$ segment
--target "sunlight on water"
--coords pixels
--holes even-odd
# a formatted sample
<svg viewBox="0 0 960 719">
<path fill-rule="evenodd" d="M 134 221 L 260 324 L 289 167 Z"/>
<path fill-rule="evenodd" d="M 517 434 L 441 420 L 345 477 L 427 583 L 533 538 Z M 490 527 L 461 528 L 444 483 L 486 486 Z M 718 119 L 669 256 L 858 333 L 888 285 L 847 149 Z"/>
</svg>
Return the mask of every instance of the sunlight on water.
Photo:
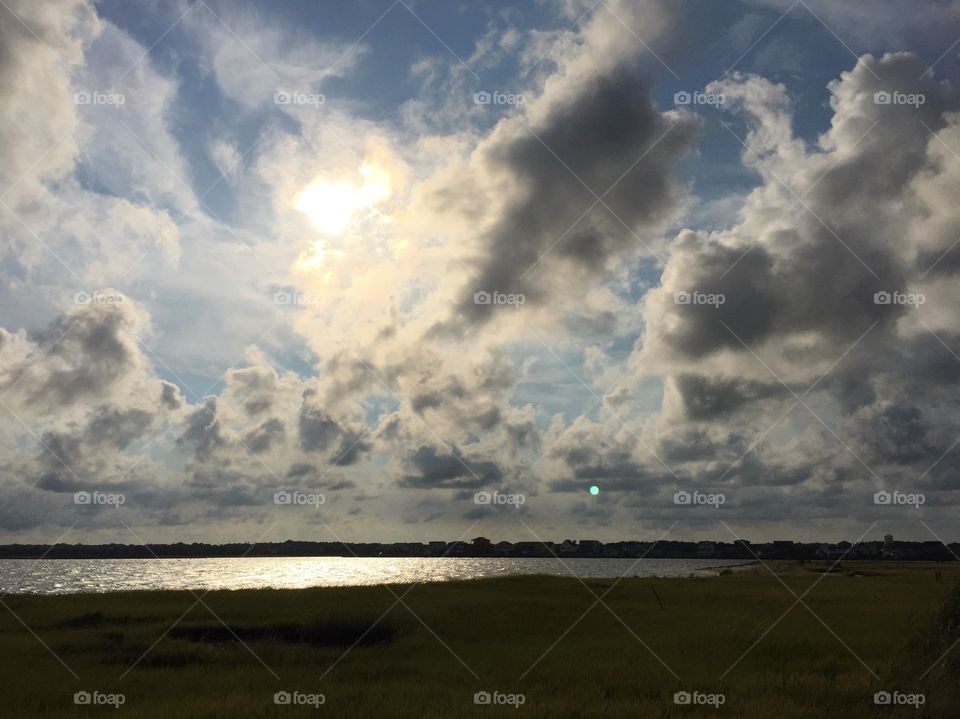
<svg viewBox="0 0 960 719">
<path fill-rule="evenodd" d="M 541 574 L 588 577 L 647 576 L 678 577 L 715 572 L 721 567 L 737 563 L 729 560 L 661 559 L 572 559 L 474 558 L 364 557 L 254 558 L 233 558 L 46 560 L 0 560 L 0 590 L 4 593 L 63 593 L 169 589 L 194 589 L 295 588 L 327 586 L 397 584 L 517 575 Z"/>
</svg>

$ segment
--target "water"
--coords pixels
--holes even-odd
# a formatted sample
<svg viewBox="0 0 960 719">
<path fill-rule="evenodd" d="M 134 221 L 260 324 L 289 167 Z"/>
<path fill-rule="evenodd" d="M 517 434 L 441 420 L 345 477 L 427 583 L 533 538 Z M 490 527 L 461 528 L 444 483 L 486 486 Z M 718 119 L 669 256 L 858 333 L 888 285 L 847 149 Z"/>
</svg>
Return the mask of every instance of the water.
<svg viewBox="0 0 960 719">
<path fill-rule="evenodd" d="M 27 593 L 50 594 L 136 590 L 194 590 L 378 585 L 392 583 L 404 584 L 476 578 L 539 574 L 601 578 L 632 576 L 682 577 L 717 573 L 721 567 L 737 564 L 736 560 L 682 559 L 585 559 L 477 558 L 362 557 L 258 558 L 236 558 L 32 560 L 0 560 L 0 593 Z"/>
</svg>

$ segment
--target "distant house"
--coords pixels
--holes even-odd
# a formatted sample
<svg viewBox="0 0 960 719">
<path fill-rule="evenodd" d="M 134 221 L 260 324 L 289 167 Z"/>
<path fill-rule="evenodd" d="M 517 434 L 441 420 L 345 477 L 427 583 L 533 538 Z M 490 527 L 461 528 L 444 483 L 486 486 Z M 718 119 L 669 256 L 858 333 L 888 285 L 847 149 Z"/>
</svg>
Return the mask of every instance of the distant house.
<svg viewBox="0 0 960 719">
<path fill-rule="evenodd" d="M 484 537 L 480 536 L 473 539 L 472 544 L 474 554 L 477 554 L 483 556 L 489 556 L 493 554 L 493 545 L 491 541 Z"/>
<path fill-rule="evenodd" d="M 579 540 L 579 554 L 597 555 L 601 554 L 604 546 L 602 542 L 595 540 Z"/>
<path fill-rule="evenodd" d="M 639 557 L 649 553 L 651 550 L 651 543 L 645 542 L 624 542 L 622 545 L 622 552 L 624 556 L 631 557 Z"/>
<path fill-rule="evenodd" d="M 847 547 L 843 547 L 842 544 L 821 544 L 816 552 L 817 558 L 828 559 L 838 559 L 844 556 L 849 548 L 849 544 L 847 543 Z"/>
<path fill-rule="evenodd" d="M 602 553 L 603 557 L 611 557 L 615 558 L 624 556 L 624 543 L 609 543 L 604 545 Z"/>
<path fill-rule="evenodd" d="M 457 541 L 449 544 L 447 550 L 447 556 L 463 556 L 467 555 L 470 549 L 470 545 L 461 541 Z"/>
<path fill-rule="evenodd" d="M 862 542 L 854 544 L 851 550 L 849 556 L 859 558 L 877 558 L 880 556 L 882 547 L 881 543 L 877 542 Z"/>
<path fill-rule="evenodd" d="M 531 557 L 547 557 L 552 556 L 552 549 L 554 552 L 554 545 L 549 542 L 545 543 L 537 541 L 524 541 L 513 544 L 515 552 L 518 556 Z"/>
</svg>

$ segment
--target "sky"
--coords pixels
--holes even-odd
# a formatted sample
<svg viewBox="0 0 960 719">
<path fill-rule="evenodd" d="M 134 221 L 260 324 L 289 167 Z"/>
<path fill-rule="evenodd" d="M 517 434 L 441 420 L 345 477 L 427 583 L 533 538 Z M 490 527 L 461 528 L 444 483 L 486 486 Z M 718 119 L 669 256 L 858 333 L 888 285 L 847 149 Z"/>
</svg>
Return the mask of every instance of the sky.
<svg viewBox="0 0 960 719">
<path fill-rule="evenodd" d="M 889 533 L 901 538 L 953 541 L 960 491 L 960 247 L 960 2 L 785 0 L 573 0 L 470 3 L 417 0 L 333 2 L 2 0 L 0 30 L 0 542 L 363 541 L 629 539 L 874 540 Z"/>
</svg>

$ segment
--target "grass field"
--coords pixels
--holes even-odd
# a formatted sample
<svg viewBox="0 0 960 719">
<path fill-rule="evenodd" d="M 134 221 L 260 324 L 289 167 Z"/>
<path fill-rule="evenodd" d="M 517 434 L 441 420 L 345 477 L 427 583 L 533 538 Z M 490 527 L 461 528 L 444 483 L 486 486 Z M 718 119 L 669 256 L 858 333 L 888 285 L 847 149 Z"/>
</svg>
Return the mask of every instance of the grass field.
<svg viewBox="0 0 960 719">
<path fill-rule="evenodd" d="M 775 575 L 759 566 L 714 577 L 675 579 L 625 579 L 611 589 L 614 580 L 530 577 L 429 584 L 405 586 L 298 590 L 217 591 L 197 597 L 188 592 L 148 592 L 59 596 L 6 596 L 0 609 L 0 652 L 5 670 L 2 717 L 122 716 L 127 717 L 518 717 L 778 717 L 957 716 L 959 647 L 930 672 L 926 671 L 960 636 L 960 589 L 960 569 L 949 565 L 850 564 L 826 575 L 824 564 L 773 563 Z M 924 692 L 924 706 L 874 706 L 874 691 Z M 123 706 L 73 704 L 77 691 L 123 694 Z M 722 706 L 674 704 L 678 691 L 724 695 Z M 308 695 L 323 694 L 322 706 L 274 704 L 277 691 Z M 477 691 L 523 696 L 523 705 L 476 705 Z M 943 583 L 934 582 L 934 570 L 943 571 Z"/>
</svg>

